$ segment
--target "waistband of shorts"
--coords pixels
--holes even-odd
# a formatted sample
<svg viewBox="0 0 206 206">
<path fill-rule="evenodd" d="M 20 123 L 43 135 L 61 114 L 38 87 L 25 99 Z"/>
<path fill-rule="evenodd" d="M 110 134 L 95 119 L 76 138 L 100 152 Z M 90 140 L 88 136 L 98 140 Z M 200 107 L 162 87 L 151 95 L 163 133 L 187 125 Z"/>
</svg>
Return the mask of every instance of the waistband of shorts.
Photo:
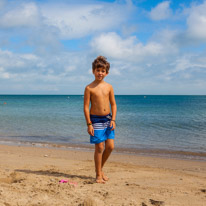
<svg viewBox="0 0 206 206">
<path fill-rule="evenodd" d="M 108 114 L 103 116 L 99 115 L 94 115 L 90 114 L 90 117 L 93 118 L 106 118 L 108 116 L 112 117 L 111 113 Z"/>
</svg>

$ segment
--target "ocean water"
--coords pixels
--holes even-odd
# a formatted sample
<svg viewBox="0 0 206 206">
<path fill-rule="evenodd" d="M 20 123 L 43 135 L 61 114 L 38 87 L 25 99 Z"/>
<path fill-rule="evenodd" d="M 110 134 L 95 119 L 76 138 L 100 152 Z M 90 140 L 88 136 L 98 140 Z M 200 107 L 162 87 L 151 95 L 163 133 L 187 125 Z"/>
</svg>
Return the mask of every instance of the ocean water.
<svg viewBox="0 0 206 206">
<path fill-rule="evenodd" d="M 136 150 L 181 151 L 185 152 L 202 153 L 206 154 L 206 96 L 162 95 L 150 95 L 146 96 L 140 95 L 116 95 L 116 99 L 118 111 L 116 123 L 117 123 L 115 144 L 117 148 Z M 89 145 L 89 136 L 87 133 L 87 128 L 83 112 L 83 95 L 0 95 L 0 143 L 5 141 L 16 142 L 20 141 L 29 142 L 38 142 L 62 144 L 76 144 L 81 146 L 85 145 Z"/>
</svg>

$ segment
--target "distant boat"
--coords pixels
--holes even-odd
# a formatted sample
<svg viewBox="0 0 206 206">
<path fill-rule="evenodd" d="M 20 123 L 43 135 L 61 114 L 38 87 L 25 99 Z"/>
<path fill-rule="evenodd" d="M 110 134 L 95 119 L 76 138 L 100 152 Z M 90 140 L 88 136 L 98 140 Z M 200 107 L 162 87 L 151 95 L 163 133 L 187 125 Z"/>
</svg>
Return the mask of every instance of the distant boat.
<svg viewBox="0 0 206 206">
<path fill-rule="evenodd" d="M 146 98 L 146 96 L 143 97 Z"/>
</svg>

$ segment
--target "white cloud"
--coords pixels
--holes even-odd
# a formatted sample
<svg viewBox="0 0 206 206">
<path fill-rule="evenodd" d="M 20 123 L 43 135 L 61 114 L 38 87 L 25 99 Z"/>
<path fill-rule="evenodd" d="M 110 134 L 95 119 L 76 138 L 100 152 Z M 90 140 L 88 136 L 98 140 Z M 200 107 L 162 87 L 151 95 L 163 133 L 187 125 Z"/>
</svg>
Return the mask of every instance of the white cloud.
<svg viewBox="0 0 206 206">
<path fill-rule="evenodd" d="M 118 2 L 110 3 L 98 3 L 84 2 L 78 3 L 74 1 L 76 3 L 68 2 L 60 2 L 56 3 L 55 1 L 51 2 L 37 2 L 39 3 L 23 1 L 21 3 L 11 2 L 6 3 L 6 8 L 4 8 L 2 2 L 2 11 L 0 14 L 0 28 L 4 29 L 13 28 L 17 29 L 23 27 L 29 29 L 33 29 L 29 35 L 37 35 L 37 31 L 40 38 L 46 35 L 48 39 L 52 36 L 52 40 L 55 34 L 56 38 L 67 39 L 79 38 L 99 32 L 117 28 L 129 18 L 132 7 L 130 1 L 123 4 L 118 4 Z M 50 41 L 51 43 L 54 41 Z"/>
<path fill-rule="evenodd" d="M 69 66 L 65 66 L 65 71 L 68 72 L 76 70 L 76 67 L 73 65 Z"/>
<path fill-rule="evenodd" d="M 22 54 L 21 57 L 26 60 L 38 60 L 38 57 L 36 55 L 32 54 L 28 54 L 30 53 L 26 54 Z"/>
<path fill-rule="evenodd" d="M 2 15 L 0 19 L 0 26 L 3 27 L 8 28 L 15 27 L 34 26 L 38 25 L 39 21 L 39 18 L 38 9 L 35 3 L 31 2 L 32 3 L 24 3 L 17 6 L 19 7 L 12 9 L 11 9 Z"/>
<path fill-rule="evenodd" d="M 10 74 L 9 73 L 4 71 L 4 68 L 0 67 L 0 78 L 3 79 L 9 79 L 10 78 Z"/>
<path fill-rule="evenodd" d="M 170 8 L 170 1 L 165 1 L 161 3 L 160 3 L 154 8 L 151 10 L 150 15 L 151 19 L 154 20 L 161 20 L 168 19 L 171 15 L 172 12 Z"/>
<path fill-rule="evenodd" d="M 173 73 L 186 70 L 187 69 L 193 66 L 192 64 L 191 66 L 191 63 L 188 57 L 184 56 L 184 57 L 177 59 L 175 63 L 176 64 L 175 66 L 175 70 L 174 68 Z"/>
<path fill-rule="evenodd" d="M 32 54 L 27 53 L 23 54 L 17 54 L 12 52 L 0 50 L 0 79 L 9 79 L 14 82 L 18 82 L 20 84 L 28 84 L 26 83 L 35 84 L 38 82 L 38 84 L 45 83 L 45 85 L 52 83 L 55 84 L 60 84 L 70 85 L 75 79 L 78 83 L 80 80 L 84 81 L 88 77 L 83 78 L 84 74 L 86 74 L 85 65 L 88 64 L 86 55 L 79 53 L 80 54 L 73 53 L 69 53 L 61 52 L 61 55 L 49 55 L 39 56 Z M 78 72 L 74 72 L 78 69 Z"/>
<path fill-rule="evenodd" d="M 120 68 L 114 68 L 116 67 L 112 68 L 110 72 L 109 71 L 110 75 L 117 75 L 117 76 L 121 75 Z"/>
<path fill-rule="evenodd" d="M 30 68 L 34 67 L 36 64 L 36 63 L 40 61 L 40 60 L 36 55 L 32 54 L 16 54 L 10 51 L 2 51 L 0 48 L 0 66 L 1 66 L 7 70 L 9 72 L 19 73 L 23 73 Z"/>
<path fill-rule="evenodd" d="M 59 4 L 41 6 L 41 11 L 44 18 L 44 23 L 49 26 L 52 26 L 58 29 L 60 34 L 61 38 L 79 38 L 92 33 L 109 29 L 117 27 L 120 23 L 124 22 L 127 17 L 129 13 L 128 8 L 127 10 L 127 5 L 119 5 L 115 3 L 113 4 L 78 4 L 74 5 L 64 4 Z"/>
<path fill-rule="evenodd" d="M 198 40 L 203 41 L 201 40 L 206 41 L 206 11 L 206 1 L 203 1 L 205 2 L 199 5 L 195 6 L 194 6 L 191 8 L 189 16 L 187 20 L 188 30 L 188 32 L 187 30 L 189 36 Z"/>
<path fill-rule="evenodd" d="M 111 58 L 137 62 L 143 61 L 146 59 L 154 58 L 159 57 L 162 55 L 165 55 L 169 53 L 173 53 L 175 49 L 172 49 L 172 46 L 170 46 L 169 41 L 167 44 L 163 44 L 160 42 L 154 41 L 150 41 L 146 44 L 145 45 L 138 41 L 135 36 L 132 36 L 124 39 L 122 38 L 117 34 L 113 32 L 109 32 L 111 33 L 100 34 L 102 35 L 96 37 L 91 43 L 91 45 L 94 51 L 101 54 Z M 170 51 L 168 51 L 168 48 L 170 48 Z"/>
<path fill-rule="evenodd" d="M 182 54 L 178 56 L 177 56 L 172 60 L 173 59 L 168 59 L 166 63 L 167 67 L 168 68 L 164 68 L 157 77 L 161 80 L 166 81 L 170 81 L 179 82 L 186 83 L 186 80 L 188 80 L 192 83 L 190 84 L 195 84 L 196 80 L 203 80 L 206 76 L 206 67 L 204 62 L 201 61 L 203 60 L 196 55 L 194 54 Z"/>
</svg>

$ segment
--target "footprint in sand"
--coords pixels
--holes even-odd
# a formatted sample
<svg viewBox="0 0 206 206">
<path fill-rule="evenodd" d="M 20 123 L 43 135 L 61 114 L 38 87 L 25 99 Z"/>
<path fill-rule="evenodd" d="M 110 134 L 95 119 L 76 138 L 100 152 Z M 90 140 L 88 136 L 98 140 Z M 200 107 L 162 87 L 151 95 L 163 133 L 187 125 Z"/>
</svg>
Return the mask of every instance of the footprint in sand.
<svg viewBox="0 0 206 206">
<path fill-rule="evenodd" d="M 92 181 L 85 181 L 83 182 L 84 186 L 86 184 L 94 184 L 96 182 Z"/>
<path fill-rule="evenodd" d="M 4 205 L 7 206 L 11 206 L 9 203 L 5 202 L 4 201 Z"/>
<path fill-rule="evenodd" d="M 158 201 L 150 199 L 150 203 L 153 205 L 158 206 L 163 206 L 164 205 L 164 201 Z"/>
<path fill-rule="evenodd" d="M 135 183 L 131 183 L 125 182 L 125 185 L 128 186 L 136 186 L 138 187 L 141 186 Z"/>
<path fill-rule="evenodd" d="M 7 178 L 2 178 L 1 181 L 2 182 L 9 184 L 16 183 L 20 183 L 26 179 L 24 178 L 22 178 L 21 175 L 20 175 L 15 172 L 11 173 Z"/>
<path fill-rule="evenodd" d="M 201 192 L 206 193 L 206 189 L 201 189 Z"/>
<path fill-rule="evenodd" d="M 88 198 L 84 200 L 84 202 L 79 204 L 78 206 L 97 206 L 97 204 L 92 198 Z"/>
</svg>

